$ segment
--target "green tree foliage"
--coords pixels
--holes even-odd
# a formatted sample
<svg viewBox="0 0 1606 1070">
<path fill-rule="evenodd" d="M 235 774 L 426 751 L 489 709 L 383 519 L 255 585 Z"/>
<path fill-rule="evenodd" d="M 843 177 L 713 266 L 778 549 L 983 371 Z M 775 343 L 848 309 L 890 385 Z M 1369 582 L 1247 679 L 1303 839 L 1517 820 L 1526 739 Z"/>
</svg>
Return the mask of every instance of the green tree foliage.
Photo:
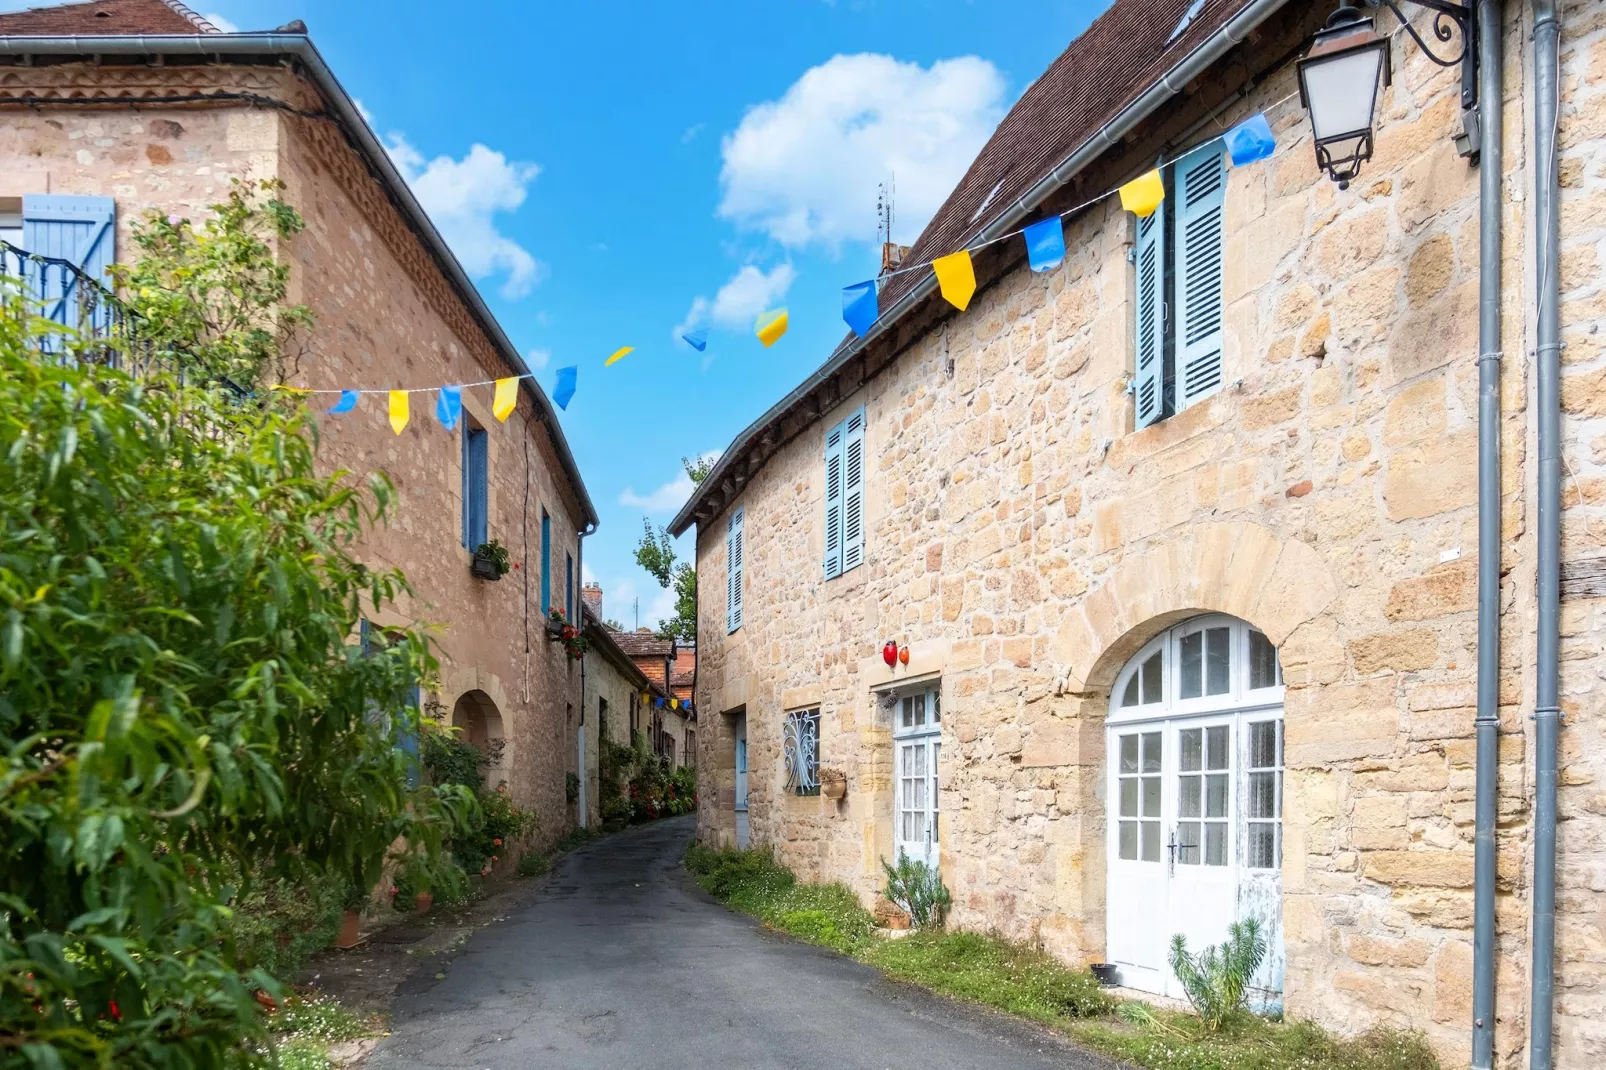
<svg viewBox="0 0 1606 1070">
<path fill-rule="evenodd" d="M 301 409 L 272 398 L 247 402 L 160 376 L 138 381 L 88 360 L 45 362 L 29 344 L 38 322 L 14 295 L 0 304 L 0 729 L 5 745 L 0 780 L 0 1062 L 35 1066 L 200 1067 L 266 1065 L 271 1059 L 254 989 L 277 990 L 276 980 L 248 963 L 230 922 L 235 907 L 250 902 L 256 879 L 372 888 L 392 843 L 405 838 L 417 866 L 437 857 L 450 830 L 471 819 L 474 803 L 462 787 L 409 787 L 411 760 L 395 741 L 421 729 L 412 689 L 437 669 L 424 633 L 399 629 L 365 651 L 356 641 L 359 618 L 408 591 L 401 573 L 369 569 L 354 554 L 364 530 L 383 519 L 391 491 L 382 477 L 361 485 L 315 472 L 313 429 Z"/>
<path fill-rule="evenodd" d="M 939 871 L 922 861 L 910 859 L 906 854 L 900 852 L 896 867 L 881 859 L 887 879 L 884 893 L 889 900 L 908 913 L 914 926 L 921 929 L 941 926 L 952 901 L 950 892 L 942 882 Z"/>
<path fill-rule="evenodd" d="M 663 637 L 694 643 L 696 636 L 696 576 L 694 563 L 677 561 L 672 538 L 664 527 L 654 527 L 649 518 L 644 518 L 644 533 L 635 553 L 636 562 L 657 580 L 661 587 L 674 590 L 676 597 L 674 617 L 658 621 L 658 634 Z M 712 469 L 716 459 L 708 457 L 694 459 L 683 457 L 681 461 L 686 474 L 694 484 L 700 484 Z"/>
<path fill-rule="evenodd" d="M 131 265 L 113 265 L 110 275 L 130 310 L 140 318 L 142 338 L 159 350 L 181 354 L 189 368 L 248 387 L 287 381 L 300 354 L 295 347 L 301 332 L 313 322 L 306 306 L 288 304 L 290 266 L 277 256 L 277 246 L 294 238 L 305 226 L 299 214 L 279 197 L 284 185 L 275 179 L 251 185 L 234 181 L 226 201 L 212 206 L 212 215 L 197 228 L 188 219 L 151 209 L 133 227 L 133 241 L 141 256 Z"/>
</svg>

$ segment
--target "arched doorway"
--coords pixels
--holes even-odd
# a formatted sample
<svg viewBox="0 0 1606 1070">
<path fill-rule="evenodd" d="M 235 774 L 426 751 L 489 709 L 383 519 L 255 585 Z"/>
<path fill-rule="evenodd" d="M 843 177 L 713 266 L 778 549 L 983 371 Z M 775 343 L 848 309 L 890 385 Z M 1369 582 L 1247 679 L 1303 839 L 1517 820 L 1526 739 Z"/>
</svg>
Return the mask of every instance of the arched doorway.
<svg viewBox="0 0 1606 1070">
<path fill-rule="evenodd" d="M 454 705 L 451 723 L 461 730 L 463 740 L 480 749 L 485 758 L 485 764 L 482 769 L 487 787 L 494 788 L 506 780 L 508 755 L 502 717 L 495 703 L 485 691 L 471 690 L 460 696 Z"/>
<path fill-rule="evenodd" d="M 1277 650 L 1259 629 L 1223 613 L 1195 616 L 1151 639 L 1124 665 L 1112 689 L 1107 724 L 1107 959 L 1118 966 L 1126 986 L 1180 998 L 1185 995 L 1166 963 L 1173 934 L 1182 934 L 1193 953 L 1224 940 L 1231 922 L 1255 916 L 1268 942 L 1268 954 L 1254 981 L 1260 1001 L 1280 1000 L 1284 961 L 1281 904 L 1283 740 L 1283 680 Z"/>
</svg>

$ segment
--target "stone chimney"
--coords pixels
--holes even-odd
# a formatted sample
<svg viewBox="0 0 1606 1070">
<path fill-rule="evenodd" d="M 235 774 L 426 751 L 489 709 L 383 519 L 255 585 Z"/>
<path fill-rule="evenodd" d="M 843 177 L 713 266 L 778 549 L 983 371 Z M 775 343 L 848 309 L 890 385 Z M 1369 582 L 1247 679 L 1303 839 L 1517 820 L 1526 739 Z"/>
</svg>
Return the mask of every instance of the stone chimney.
<svg viewBox="0 0 1606 1070">
<path fill-rule="evenodd" d="M 602 614 L 603 591 L 600 584 L 593 582 L 582 585 L 581 596 L 583 602 L 600 621 Z"/>
</svg>

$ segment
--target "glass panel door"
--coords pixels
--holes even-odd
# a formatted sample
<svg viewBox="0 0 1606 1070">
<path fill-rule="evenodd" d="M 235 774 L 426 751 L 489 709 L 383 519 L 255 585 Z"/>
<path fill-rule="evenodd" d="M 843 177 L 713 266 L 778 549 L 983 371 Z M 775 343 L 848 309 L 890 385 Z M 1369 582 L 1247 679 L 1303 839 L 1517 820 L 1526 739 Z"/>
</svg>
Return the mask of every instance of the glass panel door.
<svg viewBox="0 0 1606 1070">
<path fill-rule="evenodd" d="M 939 856 L 940 826 L 938 773 L 941 749 L 939 691 L 934 689 L 899 696 L 895 724 L 894 853 L 936 868 Z"/>
<path fill-rule="evenodd" d="M 1182 934 L 1191 953 L 1225 940 L 1228 925 L 1236 919 L 1237 861 L 1232 825 L 1235 818 L 1233 783 L 1235 762 L 1233 750 L 1234 714 L 1175 720 L 1169 723 L 1168 740 L 1174 761 L 1167 766 L 1165 792 L 1170 821 L 1167 840 L 1165 936 L 1168 945 L 1172 934 Z M 1167 967 L 1164 994 L 1181 998 L 1186 994 Z M 1206 630 L 1203 647 L 1207 664 L 1211 643 Z M 1209 680 L 1208 664 L 1201 678 Z"/>
<path fill-rule="evenodd" d="M 1164 839 L 1164 803 L 1165 735 L 1163 725 L 1111 729 L 1107 734 L 1108 753 L 1113 756 L 1108 805 L 1110 834 L 1107 846 L 1109 869 L 1107 957 L 1120 968 L 1122 984 L 1150 991 L 1161 991 L 1165 976 L 1165 947 L 1170 935 L 1156 921 L 1165 917 L 1167 882 Z"/>
</svg>

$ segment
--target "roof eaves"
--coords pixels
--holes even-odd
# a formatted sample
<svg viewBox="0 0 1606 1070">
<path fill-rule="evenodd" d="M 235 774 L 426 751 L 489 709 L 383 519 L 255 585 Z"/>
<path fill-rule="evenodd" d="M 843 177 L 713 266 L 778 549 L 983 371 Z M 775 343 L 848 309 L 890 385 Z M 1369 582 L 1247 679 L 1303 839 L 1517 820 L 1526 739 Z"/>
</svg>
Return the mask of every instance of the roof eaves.
<svg viewBox="0 0 1606 1070">
<path fill-rule="evenodd" d="M 332 104 L 339 120 L 415 228 L 492 343 L 514 371 L 526 376 L 521 381 L 534 402 L 538 418 L 546 425 L 585 516 L 587 532 L 594 531 L 600 522 L 554 409 L 524 359 L 499 323 L 381 144 L 311 40 L 306 34 L 266 32 L 229 34 L 209 33 L 192 35 L 18 36 L 0 37 L 0 55 L 115 55 L 290 56 L 302 61 L 317 87 Z"/>
<path fill-rule="evenodd" d="M 589 607 L 582 603 L 582 616 L 583 632 L 601 651 L 614 666 L 627 675 L 636 687 L 656 689 L 655 685 L 636 663 L 613 639 L 610 631 Z"/>
<path fill-rule="evenodd" d="M 1182 92 L 1184 87 L 1290 0 L 1250 0 L 1239 11 L 1179 59 L 1104 125 L 1092 132 L 1058 164 L 977 233 L 973 242 L 985 242 L 1009 232 L 1040 204 L 1108 150 L 1119 146 L 1121 138 L 1168 100 Z M 847 336 L 836 348 L 829 359 L 803 382 L 737 435 L 669 524 L 669 532 L 677 538 L 689 528 L 707 500 L 732 474 L 731 466 L 745 454 L 745 446 L 808 398 L 814 390 L 885 334 L 938 288 L 934 273 L 926 273 L 920 282 L 899 296 L 864 336 Z M 730 496 L 711 514 L 716 516 L 729 504 Z"/>
</svg>

